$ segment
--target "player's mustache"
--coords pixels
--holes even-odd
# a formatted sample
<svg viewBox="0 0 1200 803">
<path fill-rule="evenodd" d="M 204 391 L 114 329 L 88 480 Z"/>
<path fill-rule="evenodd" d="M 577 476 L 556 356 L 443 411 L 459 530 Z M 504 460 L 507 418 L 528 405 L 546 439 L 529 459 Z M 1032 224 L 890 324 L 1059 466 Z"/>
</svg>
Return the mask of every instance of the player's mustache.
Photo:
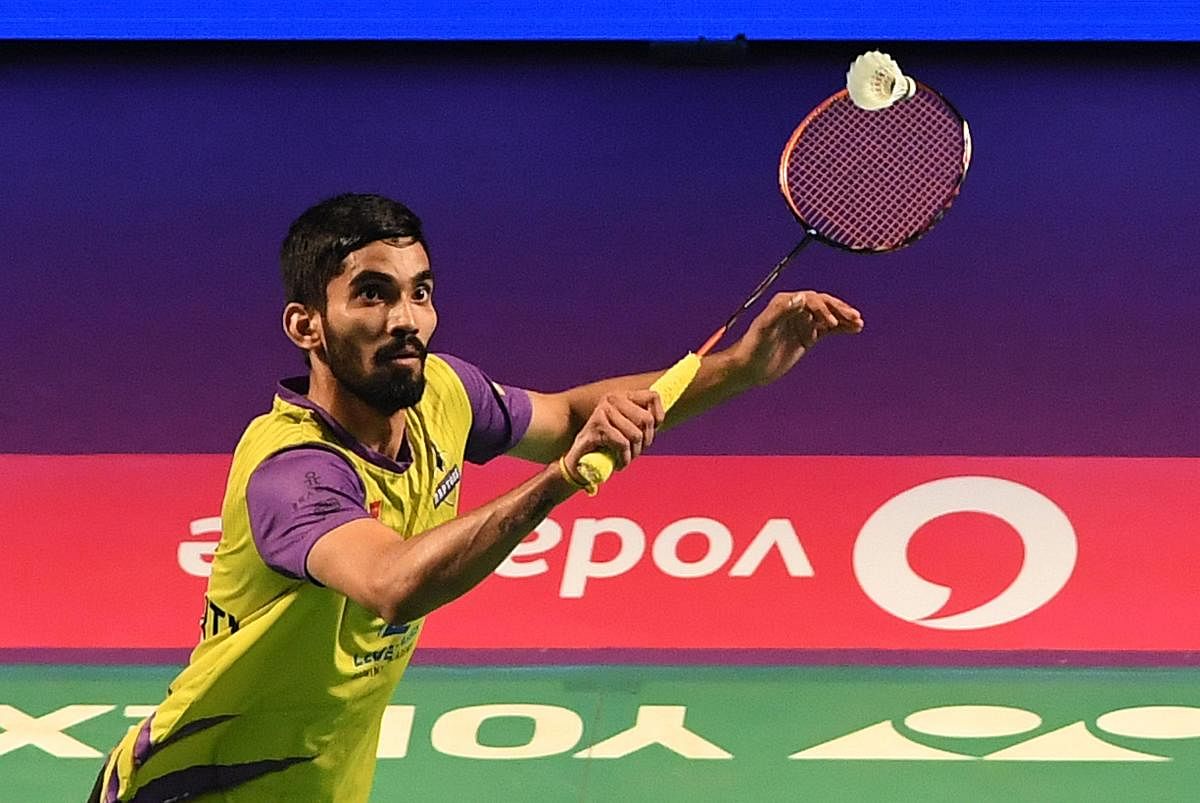
<svg viewBox="0 0 1200 803">
<path fill-rule="evenodd" d="M 399 357 L 419 357 L 423 362 L 427 353 L 426 346 L 415 336 L 408 336 L 383 347 L 376 353 L 375 360 L 379 363 L 384 363 Z"/>
</svg>

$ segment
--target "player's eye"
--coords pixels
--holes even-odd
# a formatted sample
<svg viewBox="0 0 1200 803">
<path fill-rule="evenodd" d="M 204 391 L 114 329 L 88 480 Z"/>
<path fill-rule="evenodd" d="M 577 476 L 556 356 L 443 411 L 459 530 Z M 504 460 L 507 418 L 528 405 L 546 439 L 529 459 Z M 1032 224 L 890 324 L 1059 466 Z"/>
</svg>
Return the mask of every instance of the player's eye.
<svg viewBox="0 0 1200 803">
<path fill-rule="evenodd" d="M 413 296 L 414 300 L 421 302 L 431 301 L 432 297 L 432 285 L 423 284 L 416 287 L 413 292 Z"/>
<path fill-rule="evenodd" d="M 375 284 L 367 284 L 360 287 L 357 292 L 358 297 L 368 301 L 377 301 L 383 299 L 383 293 L 382 288 Z"/>
</svg>

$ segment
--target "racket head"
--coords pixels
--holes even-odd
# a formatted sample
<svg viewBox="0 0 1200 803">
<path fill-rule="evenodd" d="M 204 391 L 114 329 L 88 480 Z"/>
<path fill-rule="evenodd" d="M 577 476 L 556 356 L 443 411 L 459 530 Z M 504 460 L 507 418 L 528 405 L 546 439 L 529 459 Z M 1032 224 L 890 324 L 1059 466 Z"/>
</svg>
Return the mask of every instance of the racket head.
<svg viewBox="0 0 1200 803">
<path fill-rule="evenodd" d="M 882 110 L 864 110 L 855 105 L 844 88 L 820 104 L 796 128 L 782 152 L 779 171 L 780 189 L 794 214 L 811 236 L 833 246 L 860 253 L 881 253 L 905 247 L 920 238 L 944 215 L 960 190 L 971 160 L 971 136 L 965 119 L 942 95 L 917 81 L 914 95 Z"/>
</svg>

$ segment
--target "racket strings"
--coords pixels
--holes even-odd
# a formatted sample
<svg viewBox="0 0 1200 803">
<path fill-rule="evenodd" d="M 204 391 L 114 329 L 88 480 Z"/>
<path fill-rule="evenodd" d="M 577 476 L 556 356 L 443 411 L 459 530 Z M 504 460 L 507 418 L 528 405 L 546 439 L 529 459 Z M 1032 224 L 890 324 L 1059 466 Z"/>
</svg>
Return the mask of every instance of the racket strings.
<svg viewBox="0 0 1200 803">
<path fill-rule="evenodd" d="M 965 140 L 962 119 L 935 93 L 922 86 L 913 98 L 881 111 L 863 111 L 845 97 L 836 98 L 806 120 L 785 156 L 786 193 L 799 218 L 822 238 L 855 250 L 889 250 L 909 243 L 935 223 L 956 193 L 965 168 Z"/>
<path fill-rule="evenodd" d="M 719 329 L 694 354 L 704 357 L 776 280 L 790 261 L 813 239 L 857 251 L 888 251 L 907 245 L 926 231 L 942 216 L 959 191 L 970 157 L 970 141 L 964 120 L 940 95 L 919 83 L 913 97 L 882 110 L 865 110 L 855 106 L 844 89 L 820 105 L 800 124 L 783 152 L 780 168 L 781 189 L 805 229 L 805 236 L 765 277 Z"/>
</svg>

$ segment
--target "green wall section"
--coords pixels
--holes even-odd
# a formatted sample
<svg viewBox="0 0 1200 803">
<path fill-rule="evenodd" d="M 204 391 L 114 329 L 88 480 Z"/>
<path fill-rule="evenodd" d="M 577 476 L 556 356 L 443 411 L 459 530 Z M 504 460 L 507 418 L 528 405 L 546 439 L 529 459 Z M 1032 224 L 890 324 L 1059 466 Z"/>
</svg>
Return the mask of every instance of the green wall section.
<svg viewBox="0 0 1200 803">
<path fill-rule="evenodd" d="M 610 667 L 412 668 L 398 689 L 385 731 L 384 749 L 399 757 L 379 758 L 373 800 L 604 801 L 813 800 L 964 801 L 1192 800 L 1200 786 L 1200 669 L 980 669 L 653 667 Z M 61 729 L 44 728 L 43 743 L 58 751 L 106 750 L 135 719 L 124 717 L 125 706 L 156 703 L 176 669 L 170 667 L 6 666 L 0 677 L 0 802 L 83 800 L 101 759 L 56 757 L 37 745 L 17 745 L 35 732 L 26 717 L 70 719 L 70 712 L 53 714 L 70 705 L 111 705 L 114 709 Z M 916 712 L 952 706 L 973 706 L 928 713 L 904 722 Z M 788 758 L 809 750 L 819 758 Z"/>
</svg>

